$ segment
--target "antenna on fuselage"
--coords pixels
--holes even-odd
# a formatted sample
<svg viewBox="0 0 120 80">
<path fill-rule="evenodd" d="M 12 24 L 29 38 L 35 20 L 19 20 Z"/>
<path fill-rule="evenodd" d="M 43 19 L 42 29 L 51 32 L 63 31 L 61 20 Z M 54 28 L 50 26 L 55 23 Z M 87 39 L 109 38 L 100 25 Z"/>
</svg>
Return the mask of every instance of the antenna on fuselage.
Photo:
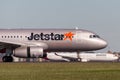
<svg viewBox="0 0 120 80">
<path fill-rule="evenodd" d="M 76 31 L 78 28 L 79 27 L 75 27 Z"/>
</svg>

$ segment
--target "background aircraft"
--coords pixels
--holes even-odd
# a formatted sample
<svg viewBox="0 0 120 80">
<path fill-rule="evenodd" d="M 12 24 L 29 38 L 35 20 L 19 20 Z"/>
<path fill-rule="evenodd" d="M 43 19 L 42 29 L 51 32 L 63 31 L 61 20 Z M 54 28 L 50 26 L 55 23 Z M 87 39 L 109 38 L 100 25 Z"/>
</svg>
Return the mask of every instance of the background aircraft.
<svg viewBox="0 0 120 80">
<path fill-rule="evenodd" d="M 90 61 L 117 61 L 118 60 L 118 56 L 114 54 L 106 53 L 101 53 L 87 52 L 82 52 L 78 54 L 75 52 L 71 53 L 65 52 L 67 53 L 62 52 L 58 53 L 52 53 L 54 52 L 50 53 L 47 53 L 47 58 L 45 58 L 46 60 L 55 61 L 68 61 L 66 62 L 75 61 L 87 62 Z"/>
</svg>

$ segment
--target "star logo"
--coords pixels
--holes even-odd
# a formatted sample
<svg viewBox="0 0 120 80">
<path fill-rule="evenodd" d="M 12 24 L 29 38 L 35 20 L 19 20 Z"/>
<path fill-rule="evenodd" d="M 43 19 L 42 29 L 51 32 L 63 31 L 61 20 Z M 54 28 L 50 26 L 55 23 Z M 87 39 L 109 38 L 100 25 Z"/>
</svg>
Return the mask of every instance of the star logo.
<svg viewBox="0 0 120 80">
<path fill-rule="evenodd" d="M 69 39 L 71 42 L 74 34 L 71 32 L 67 32 L 69 33 L 65 33 L 64 36 L 64 40 L 65 40 Z"/>
</svg>

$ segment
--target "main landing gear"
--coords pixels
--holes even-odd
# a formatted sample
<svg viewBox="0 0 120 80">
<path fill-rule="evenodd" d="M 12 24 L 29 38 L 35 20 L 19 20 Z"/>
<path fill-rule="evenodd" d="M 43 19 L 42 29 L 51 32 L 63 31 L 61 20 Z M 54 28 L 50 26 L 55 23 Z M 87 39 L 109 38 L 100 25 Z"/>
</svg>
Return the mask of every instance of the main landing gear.
<svg viewBox="0 0 120 80">
<path fill-rule="evenodd" d="M 3 62 L 13 62 L 13 57 L 11 56 L 4 56 L 2 59 Z"/>
</svg>

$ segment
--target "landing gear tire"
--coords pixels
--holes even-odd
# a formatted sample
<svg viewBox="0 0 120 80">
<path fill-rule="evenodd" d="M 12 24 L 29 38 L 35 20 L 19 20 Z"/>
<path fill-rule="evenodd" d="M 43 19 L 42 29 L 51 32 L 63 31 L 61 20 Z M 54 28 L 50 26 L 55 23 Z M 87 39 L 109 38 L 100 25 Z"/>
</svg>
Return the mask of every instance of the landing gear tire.
<svg viewBox="0 0 120 80">
<path fill-rule="evenodd" d="M 80 58 L 76 61 L 81 62 L 82 59 Z"/>
<path fill-rule="evenodd" d="M 11 56 L 4 56 L 2 59 L 3 62 L 13 62 L 13 57 Z"/>
</svg>

